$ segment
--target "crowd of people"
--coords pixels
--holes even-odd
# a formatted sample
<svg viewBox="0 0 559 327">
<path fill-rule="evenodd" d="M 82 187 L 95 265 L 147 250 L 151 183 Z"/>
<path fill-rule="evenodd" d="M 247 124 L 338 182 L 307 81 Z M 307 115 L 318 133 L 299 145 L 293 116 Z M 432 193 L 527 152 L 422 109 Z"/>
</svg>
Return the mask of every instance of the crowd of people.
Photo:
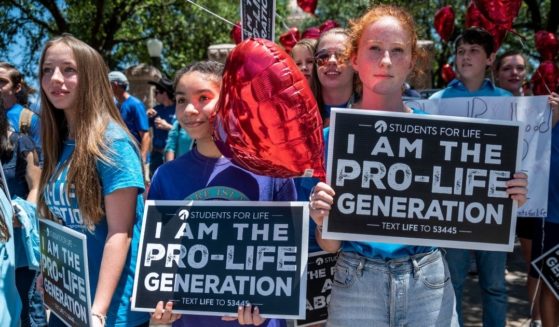
<svg viewBox="0 0 559 327">
<path fill-rule="evenodd" d="M 20 198 L 40 217 L 54 221 L 86 235 L 88 255 L 92 322 L 94 326 L 148 326 L 150 322 L 180 326 L 287 326 L 287 320 L 263 318 L 259 306 L 241 305 L 235 316 L 180 315 L 173 311 L 173 302 L 162 298 L 150 314 L 131 310 L 131 300 L 145 199 L 162 200 L 205 200 L 220 199 L 207 189 L 232 188 L 240 201 L 309 201 L 310 217 L 309 251 L 323 250 L 338 254 L 326 326 L 463 326 L 462 299 L 464 282 L 473 256 L 477 265 L 482 296 L 484 326 L 506 326 L 507 302 L 505 276 L 506 252 L 474 251 L 388 243 L 331 240 L 322 237 L 322 226 L 337 196 L 332 185 L 309 178 L 277 178 L 258 175 L 241 168 L 221 153 L 213 138 L 212 116 L 215 112 L 221 91 L 223 64 L 210 61 L 194 62 L 177 71 L 172 81 L 164 77 L 150 83 L 155 89 L 156 106 L 147 110 L 142 101 L 128 93 L 129 81 L 124 73 L 117 71 L 109 72 L 100 53 L 70 34 L 50 39 L 44 46 L 39 65 L 41 113 L 28 110 L 28 96 L 31 91 L 17 68 L 0 61 L 0 153 L 5 184 L 13 200 Z M 426 55 L 417 45 L 417 29 L 411 15 L 403 8 L 380 4 L 353 21 L 348 29 L 335 28 L 322 33 L 318 39 L 302 39 L 290 53 L 314 93 L 324 123 L 324 142 L 328 142 L 330 109 L 336 107 L 426 115 L 421 109 L 408 107 L 403 100 L 411 74 L 421 74 L 415 63 Z M 53 313 L 47 318 L 42 301 L 42 277 L 38 272 L 38 250 L 37 218 L 30 215 L 31 223 L 15 215 L 5 190 L 1 192 L 0 241 L 0 325 L 5 326 L 64 326 L 63 322 Z M 531 91 L 526 84 L 527 61 L 521 52 L 506 52 L 497 57 L 491 35 L 481 28 L 467 28 L 455 40 L 454 50 L 457 78 L 433 95 L 431 99 L 490 96 L 528 96 Z M 559 323 L 559 301 L 528 263 L 559 243 L 559 169 L 552 169 L 559 164 L 559 95 L 553 91 L 548 97 L 553 120 L 548 217 L 519 217 L 517 230 L 529 274 L 527 291 L 533 304 L 532 323 L 556 327 Z M 527 201 L 528 175 L 517 171 L 506 184 L 508 195 L 521 206 Z"/>
</svg>

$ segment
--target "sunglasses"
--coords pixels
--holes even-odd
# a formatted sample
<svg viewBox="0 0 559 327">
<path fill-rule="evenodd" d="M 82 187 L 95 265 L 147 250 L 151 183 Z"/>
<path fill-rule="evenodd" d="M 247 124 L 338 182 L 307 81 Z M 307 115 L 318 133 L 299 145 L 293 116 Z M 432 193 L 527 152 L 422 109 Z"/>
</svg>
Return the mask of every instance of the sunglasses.
<svg viewBox="0 0 559 327">
<path fill-rule="evenodd" d="M 344 55 L 344 51 L 339 49 L 337 50 L 322 50 L 318 52 L 315 56 L 315 61 L 319 67 L 325 66 L 330 60 L 333 55 L 335 59 L 338 66 L 339 65 L 346 63 L 347 61 Z"/>
</svg>

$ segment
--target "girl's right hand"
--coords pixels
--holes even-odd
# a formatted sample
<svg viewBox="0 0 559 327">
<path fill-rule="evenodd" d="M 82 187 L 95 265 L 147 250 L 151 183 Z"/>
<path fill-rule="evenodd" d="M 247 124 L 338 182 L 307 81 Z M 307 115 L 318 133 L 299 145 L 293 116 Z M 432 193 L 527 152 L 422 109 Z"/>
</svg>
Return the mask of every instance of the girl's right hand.
<svg viewBox="0 0 559 327">
<path fill-rule="evenodd" d="M 324 218 L 328 216 L 330 210 L 334 202 L 335 191 L 333 190 L 331 186 L 323 182 L 319 182 L 314 188 L 309 198 L 310 215 L 317 225 L 322 226 Z"/>
<path fill-rule="evenodd" d="M 173 306 L 173 301 L 168 301 L 165 305 L 163 301 L 159 301 L 154 311 L 151 316 L 151 322 L 155 324 L 169 324 L 181 318 L 181 314 L 173 314 L 172 310 Z"/>
</svg>

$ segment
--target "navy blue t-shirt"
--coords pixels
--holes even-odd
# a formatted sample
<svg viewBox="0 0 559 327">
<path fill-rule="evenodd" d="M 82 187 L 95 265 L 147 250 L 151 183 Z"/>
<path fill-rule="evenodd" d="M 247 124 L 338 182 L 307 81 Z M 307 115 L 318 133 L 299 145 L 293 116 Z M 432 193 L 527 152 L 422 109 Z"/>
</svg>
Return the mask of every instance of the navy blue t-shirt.
<svg viewBox="0 0 559 327">
<path fill-rule="evenodd" d="M 156 116 L 149 118 L 149 126 L 153 128 L 153 133 L 152 144 L 154 149 L 164 150 L 169 132 L 168 130 L 159 129 L 155 127 L 155 123 L 154 122 L 156 117 L 163 119 L 168 123 L 172 125 L 175 120 L 175 103 L 170 106 L 158 105 L 153 108 L 158 112 Z"/>
<path fill-rule="evenodd" d="M 26 158 L 28 154 L 36 149 L 34 142 L 29 136 L 13 132 L 10 137 L 10 141 L 13 145 L 13 150 L 11 158 L 2 158 L 2 164 L 5 177 L 11 197 L 18 196 L 21 198 L 26 199 L 29 192 L 28 184 L 25 178 L 27 166 Z"/>
</svg>

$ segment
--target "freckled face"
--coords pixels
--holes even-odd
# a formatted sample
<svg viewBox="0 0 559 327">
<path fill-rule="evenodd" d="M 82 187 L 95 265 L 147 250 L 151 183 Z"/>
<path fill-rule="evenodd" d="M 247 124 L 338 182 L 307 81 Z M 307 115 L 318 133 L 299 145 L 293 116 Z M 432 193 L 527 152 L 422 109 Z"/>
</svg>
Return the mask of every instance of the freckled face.
<svg viewBox="0 0 559 327">
<path fill-rule="evenodd" d="M 401 94 L 402 87 L 407 77 L 411 72 L 415 62 L 412 56 L 411 38 L 398 20 L 390 16 L 385 16 L 366 27 L 359 42 L 357 54 L 352 57 L 352 63 L 354 70 L 358 72 L 364 88 L 364 95 L 368 92 L 386 95 Z"/>
<path fill-rule="evenodd" d="M 56 43 L 47 49 L 41 69 L 41 86 L 48 99 L 55 108 L 63 110 L 73 110 L 77 100 L 78 75 L 76 62 L 72 50 L 66 45 L 62 43 Z"/>
</svg>

